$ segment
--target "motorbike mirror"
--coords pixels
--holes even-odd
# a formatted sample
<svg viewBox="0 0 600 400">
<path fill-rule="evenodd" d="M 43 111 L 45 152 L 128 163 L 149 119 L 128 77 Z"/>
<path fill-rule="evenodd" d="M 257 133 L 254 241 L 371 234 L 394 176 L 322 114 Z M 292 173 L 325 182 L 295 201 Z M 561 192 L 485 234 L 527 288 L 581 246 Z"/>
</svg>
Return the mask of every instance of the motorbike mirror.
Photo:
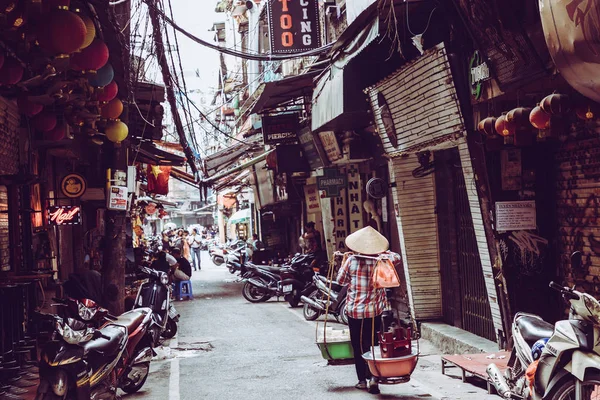
<svg viewBox="0 0 600 400">
<path fill-rule="evenodd" d="M 572 270 L 577 271 L 575 270 L 580 270 L 582 267 L 582 254 L 580 251 L 576 251 L 574 252 L 573 252 L 570 258 L 571 266 Z"/>
</svg>

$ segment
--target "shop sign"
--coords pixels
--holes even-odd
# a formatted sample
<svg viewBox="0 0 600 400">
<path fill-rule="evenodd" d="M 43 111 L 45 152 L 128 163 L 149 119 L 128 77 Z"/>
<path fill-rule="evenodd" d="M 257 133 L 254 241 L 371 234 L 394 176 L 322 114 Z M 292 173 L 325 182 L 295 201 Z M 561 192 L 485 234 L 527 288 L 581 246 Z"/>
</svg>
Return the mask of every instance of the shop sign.
<svg viewBox="0 0 600 400">
<path fill-rule="evenodd" d="M 310 170 L 316 170 L 323 167 L 323 161 L 320 155 L 315 142 L 313 134 L 310 127 L 305 127 L 298 132 L 298 137 L 304 156 L 309 164 Z"/>
<path fill-rule="evenodd" d="M 49 206 L 48 209 L 48 221 L 50 225 L 55 226 L 73 225 L 77 225 L 81 224 L 81 214 L 79 206 Z"/>
<path fill-rule="evenodd" d="M 109 193 L 107 197 L 107 207 L 109 210 L 126 211 L 127 209 L 127 196 L 128 194 L 126 186 L 112 186 L 108 189 Z"/>
<path fill-rule="evenodd" d="M 501 180 L 502 190 L 508 191 L 513 190 L 522 190 L 522 164 L 521 149 L 504 149 L 501 153 Z"/>
<path fill-rule="evenodd" d="M 335 227 L 334 228 L 334 239 L 335 247 L 337 251 L 345 252 L 347 249 L 345 243 L 345 238 L 349 235 L 348 228 L 347 206 L 346 189 L 339 189 L 339 196 L 334 198 L 334 208 L 333 206 Z M 334 169 L 325 169 L 328 170 L 335 170 L 337 174 L 346 177 L 346 172 L 344 167 L 341 171 L 336 168 Z"/>
<path fill-rule="evenodd" d="M 496 214 L 496 231 L 506 231 L 521 230 L 536 229 L 536 206 L 535 201 L 518 201 L 496 202 L 495 206 Z"/>
<path fill-rule="evenodd" d="M 318 133 L 325 152 L 329 161 L 330 162 L 334 162 L 342 158 L 342 154 L 334 131 L 323 131 Z"/>
<path fill-rule="evenodd" d="M 304 190 L 306 203 L 307 207 L 307 213 L 317 213 L 321 212 L 320 198 L 318 190 L 317 185 L 313 184 L 304 186 Z"/>
<path fill-rule="evenodd" d="M 321 39 L 320 30 L 318 6 L 318 0 L 268 0 L 268 17 L 270 32 L 271 53 L 293 53 L 302 52 L 319 48 Z"/>
<path fill-rule="evenodd" d="M 377 199 L 381 199 L 387 197 L 388 187 L 386 181 L 381 178 L 374 177 L 369 180 L 366 185 L 366 191 L 368 195 L 372 198 Z"/>
<path fill-rule="evenodd" d="M 61 190 L 64 196 L 71 198 L 78 198 L 82 196 L 85 192 L 87 187 L 86 182 L 83 176 L 77 173 L 73 173 L 65 176 L 61 181 Z"/>
<path fill-rule="evenodd" d="M 362 210 L 363 205 L 362 192 L 361 177 L 357 164 L 350 164 L 347 171 L 348 181 L 348 198 L 350 215 L 349 216 L 350 224 L 349 228 L 350 234 L 355 232 L 363 227 L 364 227 L 363 211 Z"/>
<path fill-rule="evenodd" d="M 299 119 L 298 114 L 281 114 L 283 115 L 267 116 L 262 116 L 262 127 L 264 144 L 268 144 L 273 145 L 295 143 L 297 140 L 297 133 L 299 125 Z"/>
<path fill-rule="evenodd" d="M 480 99 L 482 92 L 482 83 L 490 78 L 490 72 L 488 66 L 481 56 L 480 51 L 475 51 L 469 62 L 470 74 L 469 73 L 470 78 L 471 92 L 472 96 L 476 99 Z"/>
<path fill-rule="evenodd" d="M 337 168 L 324 168 L 324 175 L 317 177 L 317 184 L 318 190 L 321 190 L 325 192 L 325 197 L 335 197 L 342 196 L 343 189 L 347 187 L 348 182 L 346 174 L 342 172 Z"/>
</svg>

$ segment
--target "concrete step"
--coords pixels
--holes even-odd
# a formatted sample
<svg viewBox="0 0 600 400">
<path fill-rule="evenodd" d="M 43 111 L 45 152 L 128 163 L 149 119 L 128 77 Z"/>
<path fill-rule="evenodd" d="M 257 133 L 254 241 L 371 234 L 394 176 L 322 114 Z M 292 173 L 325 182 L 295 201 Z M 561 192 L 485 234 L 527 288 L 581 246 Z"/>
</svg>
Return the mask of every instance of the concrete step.
<svg viewBox="0 0 600 400">
<path fill-rule="evenodd" d="M 499 349 L 497 344 L 491 341 L 456 327 L 440 322 L 425 322 L 421 324 L 421 337 L 429 341 L 438 348 L 442 354 L 468 354 L 484 352 L 496 353 Z"/>
</svg>

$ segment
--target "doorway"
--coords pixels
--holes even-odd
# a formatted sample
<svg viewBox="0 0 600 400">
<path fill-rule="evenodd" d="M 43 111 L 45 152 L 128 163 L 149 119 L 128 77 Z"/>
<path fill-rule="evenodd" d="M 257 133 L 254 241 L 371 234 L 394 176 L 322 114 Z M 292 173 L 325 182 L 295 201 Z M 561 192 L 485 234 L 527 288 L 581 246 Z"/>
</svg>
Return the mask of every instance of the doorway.
<svg viewBox="0 0 600 400">
<path fill-rule="evenodd" d="M 485 284 L 467 192 L 458 148 L 434 152 L 435 165 L 436 207 L 440 253 L 440 269 L 442 292 L 442 310 L 444 322 L 496 342 L 496 337 L 487 290 Z"/>
</svg>

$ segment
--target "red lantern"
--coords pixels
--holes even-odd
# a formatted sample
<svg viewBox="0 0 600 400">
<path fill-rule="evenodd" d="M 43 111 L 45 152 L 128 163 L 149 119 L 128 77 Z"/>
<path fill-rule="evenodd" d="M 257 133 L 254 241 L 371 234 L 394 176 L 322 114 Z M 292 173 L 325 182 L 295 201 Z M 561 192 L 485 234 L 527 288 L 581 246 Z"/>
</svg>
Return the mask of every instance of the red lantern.
<svg viewBox="0 0 600 400">
<path fill-rule="evenodd" d="M 43 109 L 43 105 L 29 101 L 28 97 L 25 95 L 20 95 L 17 100 L 17 104 L 21 113 L 29 117 L 35 116 L 40 113 Z"/>
<path fill-rule="evenodd" d="M 96 71 L 107 63 L 109 58 L 109 50 L 105 43 L 99 39 L 94 39 L 94 41 L 87 47 L 80 52 L 73 55 L 72 58 L 72 69 L 85 70 Z"/>
<path fill-rule="evenodd" d="M 23 67 L 16 59 L 12 58 L 7 58 L 0 70 L 0 84 L 8 85 L 15 84 L 21 81 L 24 71 Z"/>
<path fill-rule="evenodd" d="M 57 126 L 53 129 L 47 132 L 44 132 L 43 136 L 45 140 L 58 141 L 64 139 L 66 135 L 66 131 L 65 126 L 61 124 Z"/>
<path fill-rule="evenodd" d="M 515 127 L 514 123 L 507 121 L 506 117 L 506 113 L 497 118 L 495 124 L 495 129 L 497 133 L 504 137 L 507 137 L 515 134 Z"/>
<path fill-rule="evenodd" d="M 526 124 L 529 120 L 529 116 L 532 109 L 523 107 L 519 107 L 509 111 L 506 115 L 506 119 L 509 123 L 513 123 L 517 127 L 521 127 Z"/>
<path fill-rule="evenodd" d="M 56 127 L 57 123 L 56 116 L 52 113 L 47 111 L 43 111 L 36 116 L 32 119 L 32 124 L 35 129 L 42 132 L 48 132 L 52 130 Z"/>
<path fill-rule="evenodd" d="M 40 47 L 49 53 L 54 54 L 70 54 L 80 49 L 84 42 L 86 37 L 87 28 L 83 20 L 76 14 L 70 11 L 61 9 L 50 12 L 45 18 L 38 31 L 38 40 Z"/>
<path fill-rule="evenodd" d="M 102 89 L 104 90 L 99 90 L 99 92 L 97 96 L 98 101 L 108 102 L 114 99 L 118 93 L 118 85 L 113 81 L 107 85 Z"/>
<path fill-rule="evenodd" d="M 120 99 L 116 98 L 104 105 L 101 109 L 101 117 L 108 119 L 115 119 L 119 118 L 123 111 L 123 104 Z"/>
<path fill-rule="evenodd" d="M 479 122 L 478 126 L 478 130 L 489 137 L 493 137 L 496 133 L 495 128 L 496 118 L 494 117 L 487 117 Z"/>
<path fill-rule="evenodd" d="M 549 129 L 550 123 L 551 115 L 547 113 L 538 105 L 532 110 L 529 116 L 529 120 L 532 126 L 538 129 L 542 130 Z"/>
<path fill-rule="evenodd" d="M 549 114 L 553 115 L 563 113 L 569 111 L 570 106 L 569 103 L 569 98 L 567 95 L 559 94 L 552 94 L 547 96 L 540 102 L 540 106 L 542 110 Z"/>
</svg>

